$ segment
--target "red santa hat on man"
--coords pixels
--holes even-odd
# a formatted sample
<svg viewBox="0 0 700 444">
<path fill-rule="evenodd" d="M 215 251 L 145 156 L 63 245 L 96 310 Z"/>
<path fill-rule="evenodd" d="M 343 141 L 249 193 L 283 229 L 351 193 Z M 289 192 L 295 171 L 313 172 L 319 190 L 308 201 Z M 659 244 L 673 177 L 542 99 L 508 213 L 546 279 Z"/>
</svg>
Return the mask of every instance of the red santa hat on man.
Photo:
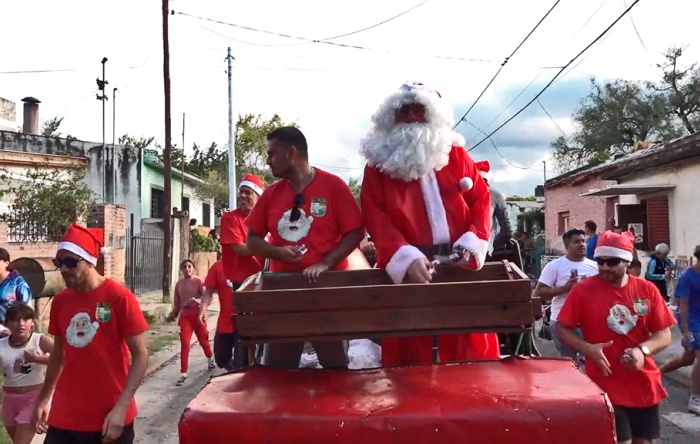
<svg viewBox="0 0 700 444">
<path fill-rule="evenodd" d="M 607 257 L 618 258 L 628 262 L 632 261 L 634 257 L 634 236 L 631 232 L 615 233 L 611 231 L 606 231 L 606 232 L 599 234 L 597 244 L 594 253 L 594 258 L 603 257 Z"/>
<path fill-rule="evenodd" d="M 242 187 L 247 187 L 253 190 L 258 196 L 262 195 L 265 187 L 263 181 L 257 176 L 249 173 L 245 175 L 245 176 L 239 185 L 239 189 Z"/>
<path fill-rule="evenodd" d="M 109 249 L 103 246 L 104 230 L 99 228 L 88 228 L 75 224 L 71 224 L 58 245 L 58 250 L 64 250 L 72 252 L 93 265 L 97 264 L 99 255 L 108 253 Z"/>
</svg>

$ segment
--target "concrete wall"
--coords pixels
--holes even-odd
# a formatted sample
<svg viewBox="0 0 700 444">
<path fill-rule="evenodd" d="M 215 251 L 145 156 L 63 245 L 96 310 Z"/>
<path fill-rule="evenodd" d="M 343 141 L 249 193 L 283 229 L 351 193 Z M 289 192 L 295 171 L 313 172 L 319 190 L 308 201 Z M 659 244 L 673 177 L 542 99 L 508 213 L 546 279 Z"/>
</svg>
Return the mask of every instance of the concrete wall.
<svg viewBox="0 0 700 444">
<path fill-rule="evenodd" d="M 608 219 L 614 216 L 614 209 L 612 200 L 604 197 L 581 197 L 580 194 L 588 192 L 594 189 L 602 189 L 617 182 L 603 180 L 598 176 L 593 176 L 584 182 L 574 185 L 559 184 L 554 186 L 545 188 L 545 247 L 550 250 L 563 250 L 563 244 L 560 233 L 559 220 L 559 213 L 569 211 L 571 227 L 582 228 L 586 220 L 593 220 L 598 226 L 600 231 L 604 231 Z"/>
<path fill-rule="evenodd" d="M 700 244 L 700 206 L 698 202 L 699 193 L 697 181 L 700 176 L 700 160 L 692 162 L 687 162 L 677 167 L 654 170 L 648 170 L 634 176 L 626 177 L 618 183 L 623 184 L 629 183 L 653 185 L 676 185 L 675 189 L 655 194 L 640 196 L 640 198 L 646 198 L 667 195 L 669 204 L 669 220 L 671 255 L 676 257 L 681 256 L 691 257 L 695 246 Z"/>
<path fill-rule="evenodd" d="M 105 173 L 111 178 L 116 171 L 116 190 L 115 203 L 125 206 L 127 218 L 130 213 L 134 213 L 136 221 L 141 218 L 141 212 L 140 191 L 142 154 L 141 150 L 118 146 L 113 160 L 110 149 L 105 157 L 103 153 L 102 144 L 62 138 L 46 137 L 6 131 L 0 131 L 0 150 L 8 150 L 42 154 L 65 155 L 76 157 L 84 157 L 88 159 L 86 181 L 87 185 L 95 194 L 98 202 L 103 202 L 103 192 L 110 194 L 113 187 L 111 181 L 107 181 L 106 188 L 103 180 Z"/>
</svg>

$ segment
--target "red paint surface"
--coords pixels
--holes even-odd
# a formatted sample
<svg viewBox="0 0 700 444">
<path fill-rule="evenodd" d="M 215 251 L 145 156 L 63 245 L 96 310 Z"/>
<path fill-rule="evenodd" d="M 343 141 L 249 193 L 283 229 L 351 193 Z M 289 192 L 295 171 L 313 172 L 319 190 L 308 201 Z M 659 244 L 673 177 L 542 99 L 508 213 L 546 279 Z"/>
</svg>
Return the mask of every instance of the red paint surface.
<svg viewBox="0 0 700 444">
<path fill-rule="evenodd" d="M 213 379 L 188 406 L 179 424 L 180 444 L 223 443 L 351 443 L 356 444 L 385 443 L 520 443 L 614 444 L 614 419 L 608 402 L 601 390 L 567 360 L 510 358 L 498 361 L 356 371 L 288 370 L 255 367 Z"/>
</svg>

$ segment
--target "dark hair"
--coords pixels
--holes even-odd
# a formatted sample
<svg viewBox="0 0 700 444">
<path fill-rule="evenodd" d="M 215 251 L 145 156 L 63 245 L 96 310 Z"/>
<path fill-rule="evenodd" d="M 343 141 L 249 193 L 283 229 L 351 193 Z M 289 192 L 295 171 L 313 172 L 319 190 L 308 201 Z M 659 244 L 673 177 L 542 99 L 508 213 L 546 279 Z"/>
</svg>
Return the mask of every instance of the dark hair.
<svg viewBox="0 0 700 444">
<path fill-rule="evenodd" d="M 180 264 L 180 267 L 178 268 L 182 269 L 188 263 L 192 265 L 192 267 L 196 269 L 196 267 L 192 260 L 188 259 L 184 259 Z"/>
<path fill-rule="evenodd" d="M 641 269 L 642 266 L 641 263 L 638 259 L 634 258 L 630 263 L 628 267 L 631 268 L 637 268 Z"/>
<path fill-rule="evenodd" d="M 565 246 L 569 246 L 568 245 L 572 237 L 579 235 L 585 236 L 585 232 L 584 231 L 580 229 L 574 228 L 575 229 L 570 229 L 570 230 L 563 234 L 562 238 Z"/>
<path fill-rule="evenodd" d="M 277 140 L 282 143 L 287 147 L 294 146 L 300 153 L 304 157 L 308 157 L 308 147 L 306 139 L 303 133 L 298 128 L 289 126 L 287 127 L 280 127 L 267 134 L 267 141 Z"/>
<path fill-rule="evenodd" d="M 594 232 L 597 230 L 597 225 L 594 221 L 590 220 L 588 221 L 586 221 L 584 225 L 585 227 L 586 228 Z"/>
<path fill-rule="evenodd" d="M 21 320 L 27 320 L 35 318 L 35 313 L 32 307 L 23 302 L 19 301 L 13 303 L 7 310 L 5 316 L 5 321 L 7 322 Z"/>
<path fill-rule="evenodd" d="M 10 256 L 8 251 L 4 248 L 0 248 L 0 261 L 3 261 L 10 262 Z"/>
<path fill-rule="evenodd" d="M 700 260 L 700 245 L 697 245 L 694 250 L 693 255 L 699 262 Z"/>
</svg>

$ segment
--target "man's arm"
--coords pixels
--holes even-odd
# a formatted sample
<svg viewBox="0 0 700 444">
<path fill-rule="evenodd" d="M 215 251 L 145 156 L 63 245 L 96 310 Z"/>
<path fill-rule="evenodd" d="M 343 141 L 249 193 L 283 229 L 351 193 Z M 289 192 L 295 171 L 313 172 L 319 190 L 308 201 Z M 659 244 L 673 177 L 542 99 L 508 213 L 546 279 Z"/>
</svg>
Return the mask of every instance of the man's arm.
<svg viewBox="0 0 700 444">
<path fill-rule="evenodd" d="M 678 298 L 679 302 L 680 312 L 680 329 L 683 334 L 689 333 L 689 302 L 687 298 L 683 297 L 684 298 Z"/>
<path fill-rule="evenodd" d="M 665 274 L 656 274 L 654 273 L 658 259 L 655 257 L 651 257 L 647 265 L 647 269 L 644 277 L 648 280 L 657 280 L 657 281 L 665 279 Z"/>
<path fill-rule="evenodd" d="M 557 287 L 551 287 L 546 285 L 541 282 L 538 282 L 535 289 L 535 295 L 544 301 L 549 301 L 556 296 L 563 294 L 570 291 L 571 287 L 567 284 L 563 286 Z"/>
<path fill-rule="evenodd" d="M 648 347 L 649 351 L 652 356 L 657 354 L 666 348 L 671 342 L 672 336 L 671 331 L 669 326 L 663 329 L 653 333 L 651 335 L 647 340 L 639 344 L 640 347 L 644 346 Z"/>
<path fill-rule="evenodd" d="M 204 318 L 211 303 L 213 298 L 213 293 L 216 291 L 212 288 L 206 287 L 203 295 L 200 301 L 200 318 Z"/>
<path fill-rule="evenodd" d="M 495 198 L 496 203 L 494 211 L 494 214 L 499 225 L 500 229 L 494 239 L 494 245 L 500 247 L 504 245 L 508 246 L 512 235 L 512 229 L 509 218 L 507 216 L 509 210 L 504 195 L 496 190 L 491 189 L 491 192 Z"/>
<path fill-rule="evenodd" d="M 280 247 L 272 245 L 266 241 L 263 237 L 255 233 L 250 228 L 247 235 L 246 248 L 254 255 L 263 258 L 268 258 L 278 260 L 280 259 Z"/>
<path fill-rule="evenodd" d="M 238 243 L 236 244 L 231 244 L 227 246 L 238 256 L 252 256 L 254 255 L 252 251 L 248 248 L 246 244 Z"/>
<path fill-rule="evenodd" d="M 126 412 L 134 396 L 136 391 L 143 380 L 148 364 L 148 354 L 145 342 L 145 334 L 141 333 L 136 335 L 124 338 L 131 355 L 131 364 L 129 368 L 128 376 L 123 390 L 115 406 L 116 407 L 123 408 Z"/>
<path fill-rule="evenodd" d="M 48 402 L 53 393 L 62 370 L 63 358 L 63 337 L 56 336 L 54 339 L 52 351 L 49 357 L 44 382 L 40 393 L 37 402 L 39 404 Z"/>
</svg>

